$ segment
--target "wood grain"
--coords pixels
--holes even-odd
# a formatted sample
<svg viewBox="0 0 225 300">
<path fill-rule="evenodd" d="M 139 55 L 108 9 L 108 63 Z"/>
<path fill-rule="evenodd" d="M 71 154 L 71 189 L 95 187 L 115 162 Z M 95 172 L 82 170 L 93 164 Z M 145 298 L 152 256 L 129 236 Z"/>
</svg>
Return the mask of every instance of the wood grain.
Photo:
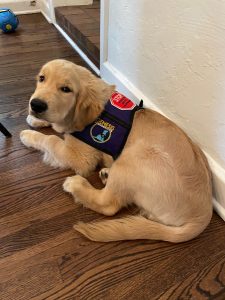
<svg viewBox="0 0 225 300">
<path fill-rule="evenodd" d="M 72 225 L 78 221 L 89 221 L 99 219 L 103 217 L 74 203 L 72 198 L 62 190 L 62 184 L 65 178 L 73 173 L 72 171 L 55 169 L 41 163 L 41 154 L 31 149 L 27 149 L 20 143 L 19 132 L 28 127 L 25 121 L 27 110 L 27 102 L 34 88 L 36 74 L 43 63 L 54 58 L 65 58 L 82 65 L 86 65 L 60 35 L 53 26 L 47 23 L 41 15 L 20 16 L 20 29 L 12 35 L 0 34 L 0 120 L 13 134 L 12 139 L 6 139 L 0 134 L 0 299 L 7 300 L 54 299 L 81 300 L 92 299 L 127 299 L 166 300 L 189 299 L 225 299 L 225 223 L 215 214 L 211 223 L 204 233 L 192 241 L 176 245 L 158 241 L 136 241 L 116 242 L 107 244 L 90 242 L 74 231 Z M 101 187 L 96 173 L 88 179 L 95 185 Z M 46 129 L 42 132 L 51 133 L 51 129 Z"/>
<path fill-rule="evenodd" d="M 88 57 L 98 68 L 100 65 L 100 1 L 94 0 L 92 5 L 74 6 L 57 7 L 55 10 L 57 24 L 64 30 Z"/>
</svg>

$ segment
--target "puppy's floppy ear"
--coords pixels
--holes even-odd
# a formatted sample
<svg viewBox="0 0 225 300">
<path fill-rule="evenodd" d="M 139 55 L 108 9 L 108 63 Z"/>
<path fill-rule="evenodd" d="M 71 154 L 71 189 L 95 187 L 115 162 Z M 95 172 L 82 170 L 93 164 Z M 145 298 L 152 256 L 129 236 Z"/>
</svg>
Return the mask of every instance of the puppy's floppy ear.
<svg viewBox="0 0 225 300">
<path fill-rule="evenodd" d="M 115 85 L 109 85 L 102 80 L 96 77 L 87 70 L 84 70 L 88 72 L 86 73 L 85 80 L 81 78 L 80 83 L 80 88 L 79 93 L 76 100 L 76 104 L 74 118 L 75 125 L 76 129 L 80 131 L 84 129 L 84 127 L 91 123 L 100 115 L 104 108 L 106 101 L 108 100 L 115 89 Z"/>
</svg>

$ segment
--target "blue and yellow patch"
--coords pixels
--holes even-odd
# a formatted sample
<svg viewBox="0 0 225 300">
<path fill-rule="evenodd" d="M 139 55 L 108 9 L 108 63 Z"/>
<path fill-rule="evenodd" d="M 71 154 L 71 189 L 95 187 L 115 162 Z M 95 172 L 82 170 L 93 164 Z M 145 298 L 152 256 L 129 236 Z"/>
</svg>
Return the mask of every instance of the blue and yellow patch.
<svg viewBox="0 0 225 300">
<path fill-rule="evenodd" d="M 115 128 L 113 125 L 101 119 L 97 119 L 93 126 L 92 126 L 90 130 L 90 134 L 93 140 L 98 143 L 103 143 L 107 142 L 110 139 Z"/>
</svg>

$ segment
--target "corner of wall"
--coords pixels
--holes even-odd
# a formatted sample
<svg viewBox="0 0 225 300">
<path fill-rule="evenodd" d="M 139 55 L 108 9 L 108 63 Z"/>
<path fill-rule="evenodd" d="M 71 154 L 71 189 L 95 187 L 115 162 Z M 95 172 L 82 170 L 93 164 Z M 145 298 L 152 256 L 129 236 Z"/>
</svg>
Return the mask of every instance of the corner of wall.
<svg viewBox="0 0 225 300">
<path fill-rule="evenodd" d="M 42 13 L 48 22 L 51 23 L 53 22 L 51 14 L 50 2 L 45 0 L 38 0 L 38 4 L 40 8 L 41 13 Z"/>
</svg>

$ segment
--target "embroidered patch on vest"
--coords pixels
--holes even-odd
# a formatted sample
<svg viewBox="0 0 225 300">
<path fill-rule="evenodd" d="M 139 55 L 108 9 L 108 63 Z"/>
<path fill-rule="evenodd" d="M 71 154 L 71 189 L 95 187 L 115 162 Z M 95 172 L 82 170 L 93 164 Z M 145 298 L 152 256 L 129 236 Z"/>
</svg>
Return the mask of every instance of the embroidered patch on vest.
<svg viewBox="0 0 225 300">
<path fill-rule="evenodd" d="M 111 135 L 115 128 L 116 127 L 107 122 L 101 119 L 97 119 L 92 127 L 91 126 L 90 133 L 92 138 L 95 142 L 100 143 L 104 143 L 108 141 L 111 137 Z"/>
<path fill-rule="evenodd" d="M 138 106 L 132 101 L 123 95 L 117 92 L 114 92 L 108 102 L 106 103 L 104 111 L 101 114 L 93 123 L 86 126 L 84 130 L 79 132 L 70 133 L 80 140 L 97 149 L 110 155 L 115 159 L 119 156 L 125 144 L 131 128 L 132 126 L 133 118 L 136 111 L 142 108 L 143 101 Z"/>
</svg>

